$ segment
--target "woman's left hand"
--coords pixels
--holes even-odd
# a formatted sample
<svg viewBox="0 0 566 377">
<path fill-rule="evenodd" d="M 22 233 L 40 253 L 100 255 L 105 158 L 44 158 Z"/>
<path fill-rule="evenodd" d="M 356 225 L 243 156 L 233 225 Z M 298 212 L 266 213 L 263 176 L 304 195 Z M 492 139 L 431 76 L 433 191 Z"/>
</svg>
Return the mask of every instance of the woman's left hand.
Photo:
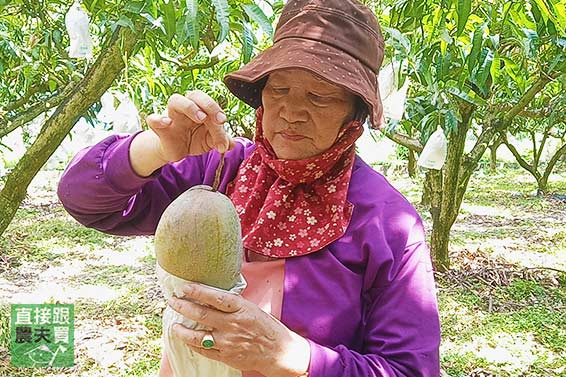
<svg viewBox="0 0 566 377">
<path fill-rule="evenodd" d="M 174 325 L 173 333 L 180 338 L 194 351 L 207 357 L 224 363 L 238 370 L 245 371 L 256 371 L 268 377 L 299 376 L 307 372 L 310 356 L 310 347 L 308 341 L 289 329 L 275 318 L 261 310 L 258 306 L 238 295 L 196 283 L 190 283 L 183 286 L 184 298 L 171 298 L 168 305 L 186 318 L 197 322 L 213 330 L 209 332 L 191 329 L 181 325 Z M 201 344 L 203 337 L 210 332 L 213 337 L 215 345 L 210 349 L 203 348 Z"/>
</svg>

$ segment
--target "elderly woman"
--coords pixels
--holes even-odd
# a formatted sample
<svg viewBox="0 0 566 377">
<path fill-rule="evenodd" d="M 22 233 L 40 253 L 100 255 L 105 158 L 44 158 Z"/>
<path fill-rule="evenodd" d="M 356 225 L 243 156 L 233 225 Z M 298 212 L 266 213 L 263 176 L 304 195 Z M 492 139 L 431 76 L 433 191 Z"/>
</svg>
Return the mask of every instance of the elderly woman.
<svg viewBox="0 0 566 377">
<path fill-rule="evenodd" d="M 242 371 L 244 375 L 333 377 L 356 376 L 439 376 L 439 323 L 432 269 L 421 218 L 403 196 L 355 154 L 354 142 L 362 133 L 362 125 L 368 116 L 374 128 L 382 123 L 382 110 L 376 76 L 383 59 L 383 39 L 376 19 L 369 9 L 354 0 L 290 0 L 284 9 L 276 31 L 274 45 L 238 71 L 225 77 L 226 86 L 240 99 L 257 109 L 255 142 L 226 135 L 223 126 L 227 116 L 213 99 L 199 90 L 170 97 L 167 116 L 153 115 L 147 119 L 151 130 L 131 135 L 115 135 L 79 153 L 69 165 L 59 185 L 59 197 L 68 211 L 83 224 L 111 234 L 128 235 L 152 235 L 163 211 L 173 199 L 193 185 L 212 184 L 221 153 L 226 152 L 219 189 L 231 198 L 241 218 L 245 254 L 242 271 L 249 285 L 240 296 L 194 284 L 186 284 L 184 297 L 170 300 L 170 307 L 213 331 L 208 332 L 177 326 L 174 333 L 193 351 Z M 171 375 L 165 354 L 160 375 Z"/>
</svg>

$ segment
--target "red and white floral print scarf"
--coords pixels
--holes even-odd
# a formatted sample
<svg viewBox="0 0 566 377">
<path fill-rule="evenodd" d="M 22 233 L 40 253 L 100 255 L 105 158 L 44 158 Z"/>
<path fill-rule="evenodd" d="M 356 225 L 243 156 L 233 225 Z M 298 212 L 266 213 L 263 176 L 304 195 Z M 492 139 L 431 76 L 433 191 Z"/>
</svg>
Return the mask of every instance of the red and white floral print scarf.
<svg viewBox="0 0 566 377">
<path fill-rule="evenodd" d="M 364 132 L 360 121 L 353 121 L 344 126 L 336 141 L 331 148 L 319 155 L 304 160 L 283 160 L 277 158 L 270 144 L 263 136 L 262 121 L 264 109 L 260 107 L 256 113 L 256 149 L 242 164 L 234 181 L 228 186 L 227 194 L 233 202 L 240 217 L 244 248 L 269 257 L 282 258 L 304 255 L 318 251 L 343 235 L 351 219 L 353 205 L 347 201 L 347 194 L 355 156 L 354 142 Z"/>
</svg>

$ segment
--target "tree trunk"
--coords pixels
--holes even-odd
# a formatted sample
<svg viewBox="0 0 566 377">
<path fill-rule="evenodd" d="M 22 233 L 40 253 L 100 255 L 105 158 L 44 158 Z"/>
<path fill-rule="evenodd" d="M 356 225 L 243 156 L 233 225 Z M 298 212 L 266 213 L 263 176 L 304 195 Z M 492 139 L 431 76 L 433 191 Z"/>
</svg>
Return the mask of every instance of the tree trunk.
<svg viewBox="0 0 566 377">
<path fill-rule="evenodd" d="M 462 115 L 462 120 L 455 131 L 449 135 L 449 141 L 446 162 L 442 171 L 435 172 L 433 178 L 433 190 L 431 208 L 431 213 L 433 220 L 433 228 L 431 238 L 431 246 L 433 257 L 433 262 L 436 270 L 441 272 L 448 270 L 450 266 L 449 251 L 449 246 L 450 230 L 457 217 L 459 210 L 459 194 L 461 190 L 459 179 L 460 175 L 461 163 L 464 152 L 466 138 L 471 118 L 474 108 L 468 105 L 462 105 L 460 111 Z"/>
<path fill-rule="evenodd" d="M 557 150 L 551 158 L 547 165 L 545 170 L 540 179 L 541 180 L 537 179 L 538 186 L 538 190 L 537 195 L 545 195 L 548 190 L 548 180 L 550 175 L 554 169 L 555 166 L 561 157 L 566 156 L 566 142 Z"/>
<path fill-rule="evenodd" d="M 548 183 L 547 179 L 544 179 L 544 177 L 539 178 L 541 179 L 537 179 L 537 196 L 545 196 L 548 190 Z"/>
<path fill-rule="evenodd" d="M 496 174 L 497 172 L 497 151 L 499 147 L 503 144 L 504 139 L 504 135 L 499 135 L 489 147 L 490 151 L 490 174 Z"/>
<path fill-rule="evenodd" d="M 492 174 L 492 175 L 497 173 L 497 149 L 499 148 L 499 144 L 495 143 L 489 147 L 490 149 L 490 174 Z"/>
<path fill-rule="evenodd" d="M 448 269 L 450 264 L 449 261 L 448 242 L 449 238 L 449 230 L 445 229 L 440 219 L 442 200 L 442 172 L 437 170 L 430 170 L 426 173 L 425 184 L 425 189 L 428 193 L 427 201 L 430 206 L 430 211 L 432 218 L 432 222 L 431 247 L 433 263 L 437 271 L 444 271 Z"/>
<path fill-rule="evenodd" d="M 417 161 L 414 150 L 409 149 L 408 156 L 408 173 L 410 178 L 415 178 L 417 175 Z"/>
<path fill-rule="evenodd" d="M 432 203 L 432 196 L 433 190 L 432 192 L 433 183 L 431 182 L 432 178 L 430 176 L 429 172 L 427 172 L 424 183 L 423 187 L 423 191 L 420 204 L 426 207 L 430 207 Z"/>
<path fill-rule="evenodd" d="M 139 30 L 135 31 L 128 28 L 118 28 L 113 34 L 109 43 L 100 54 L 97 60 L 84 77 L 44 125 L 36 139 L 6 178 L 5 184 L 0 194 L 0 235 L 5 231 L 26 195 L 29 184 L 41 168 L 61 143 L 80 117 L 109 87 L 125 66 L 124 55 L 130 56 L 137 41 L 144 34 Z"/>
</svg>

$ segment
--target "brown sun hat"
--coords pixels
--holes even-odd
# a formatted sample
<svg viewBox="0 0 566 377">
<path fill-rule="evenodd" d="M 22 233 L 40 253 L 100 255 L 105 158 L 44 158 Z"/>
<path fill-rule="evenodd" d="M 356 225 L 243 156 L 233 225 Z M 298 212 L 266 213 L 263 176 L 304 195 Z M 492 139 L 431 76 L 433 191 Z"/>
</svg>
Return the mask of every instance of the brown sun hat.
<svg viewBox="0 0 566 377">
<path fill-rule="evenodd" d="M 261 106 L 261 93 L 267 77 L 272 71 L 289 68 L 299 68 L 307 70 L 316 75 L 357 95 L 367 104 L 370 118 L 373 128 L 380 128 L 383 123 L 383 109 L 379 92 L 377 77 L 384 55 L 384 41 L 377 19 L 370 9 L 355 0 L 289 0 L 284 8 L 275 32 L 274 44 L 237 71 L 226 75 L 224 82 L 233 94 L 254 108 Z"/>
</svg>

